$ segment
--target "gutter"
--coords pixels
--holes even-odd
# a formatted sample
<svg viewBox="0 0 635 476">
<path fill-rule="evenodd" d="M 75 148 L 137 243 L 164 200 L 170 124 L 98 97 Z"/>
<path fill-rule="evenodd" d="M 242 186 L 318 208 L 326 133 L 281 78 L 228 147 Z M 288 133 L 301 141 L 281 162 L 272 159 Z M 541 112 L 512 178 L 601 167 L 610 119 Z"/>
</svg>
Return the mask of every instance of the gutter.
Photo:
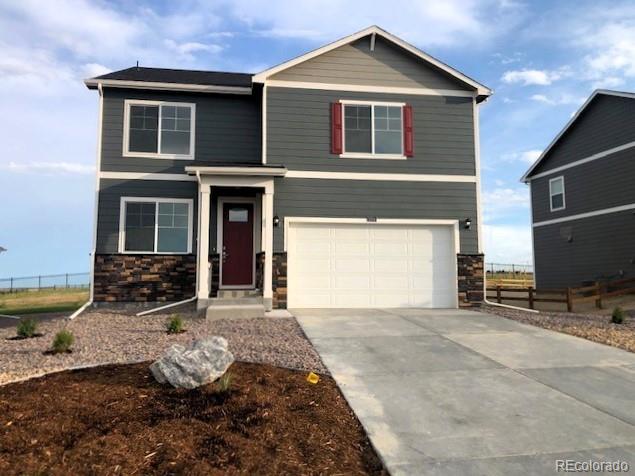
<svg viewBox="0 0 635 476">
<path fill-rule="evenodd" d="M 136 316 L 142 316 L 146 315 L 174 307 L 191 302 L 197 299 L 197 295 L 178 302 L 171 303 L 164 305 L 148 310 L 137 313 Z M 198 280 L 198 273 L 197 278 Z"/>
</svg>

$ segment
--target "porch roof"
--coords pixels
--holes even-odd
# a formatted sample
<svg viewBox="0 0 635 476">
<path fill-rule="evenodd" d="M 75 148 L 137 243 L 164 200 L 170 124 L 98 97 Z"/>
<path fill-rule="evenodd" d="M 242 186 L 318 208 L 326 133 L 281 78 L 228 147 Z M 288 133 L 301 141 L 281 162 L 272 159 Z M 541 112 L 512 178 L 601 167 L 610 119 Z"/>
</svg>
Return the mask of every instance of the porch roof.
<svg viewBox="0 0 635 476">
<path fill-rule="evenodd" d="M 189 174 L 194 175 L 210 175 L 241 176 L 285 176 L 287 172 L 287 168 L 281 165 L 254 163 L 238 163 L 234 162 L 228 163 L 214 163 L 195 161 L 185 167 L 185 171 Z"/>
</svg>

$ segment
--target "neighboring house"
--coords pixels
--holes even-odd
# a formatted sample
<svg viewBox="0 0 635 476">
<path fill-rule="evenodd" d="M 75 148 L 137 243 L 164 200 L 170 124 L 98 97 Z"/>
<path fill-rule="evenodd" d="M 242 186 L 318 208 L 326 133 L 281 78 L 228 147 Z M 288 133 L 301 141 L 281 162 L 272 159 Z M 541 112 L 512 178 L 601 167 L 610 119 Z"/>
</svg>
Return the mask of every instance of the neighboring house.
<svg viewBox="0 0 635 476">
<path fill-rule="evenodd" d="M 175 301 L 197 296 L 200 309 L 232 294 L 218 290 L 251 289 L 268 308 L 303 307 L 450 307 L 482 301 L 483 294 L 483 265 L 479 187 L 478 105 L 492 93 L 489 89 L 378 27 L 374 26 L 258 74 L 207 72 L 134 67 L 86 80 L 87 86 L 100 92 L 100 126 L 93 297 L 96 302 Z"/>
<path fill-rule="evenodd" d="M 520 180 L 530 185 L 531 196 L 533 241 L 536 286 L 543 288 L 556 288 L 581 285 L 581 283 L 635 275 L 635 94 L 597 89 Z"/>
</svg>

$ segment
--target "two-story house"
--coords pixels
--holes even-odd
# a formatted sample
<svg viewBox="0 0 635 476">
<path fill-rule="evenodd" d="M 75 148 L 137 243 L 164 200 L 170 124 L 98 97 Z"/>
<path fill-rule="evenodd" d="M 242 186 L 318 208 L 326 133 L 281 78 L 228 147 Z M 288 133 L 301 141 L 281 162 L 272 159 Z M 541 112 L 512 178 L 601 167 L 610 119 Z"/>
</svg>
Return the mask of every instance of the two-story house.
<svg viewBox="0 0 635 476">
<path fill-rule="evenodd" d="M 458 307 L 483 300 L 483 264 L 479 186 L 478 105 L 492 93 L 488 88 L 378 27 L 374 26 L 257 74 L 174 70 L 134 67 L 86 80 L 87 87 L 99 90 L 99 132 L 93 291 L 94 302 L 136 302 L 177 301 L 195 296 L 201 309 L 235 293 L 226 290 L 247 290 L 269 309 L 291 307 Z"/>
<path fill-rule="evenodd" d="M 520 180 L 529 184 L 531 193 L 532 227 L 536 286 L 543 288 L 557 288 L 580 285 L 585 282 L 610 280 L 614 278 L 635 276 L 635 187 L 631 181 L 635 179 L 635 94 L 605 90 L 598 90 L 593 93 Z"/>
</svg>

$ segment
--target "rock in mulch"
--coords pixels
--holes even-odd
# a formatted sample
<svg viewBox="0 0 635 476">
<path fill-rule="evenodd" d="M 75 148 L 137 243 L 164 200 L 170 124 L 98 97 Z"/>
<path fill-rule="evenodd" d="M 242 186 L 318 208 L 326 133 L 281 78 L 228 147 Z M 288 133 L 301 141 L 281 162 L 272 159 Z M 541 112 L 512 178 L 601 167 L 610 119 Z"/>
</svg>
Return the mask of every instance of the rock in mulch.
<svg viewBox="0 0 635 476">
<path fill-rule="evenodd" d="M 169 348 L 167 352 L 150 366 L 151 373 L 159 383 L 170 383 L 173 387 L 191 389 L 213 382 L 222 376 L 234 361 L 234 357 L 228 349 L 228 341 L 220 336 L 213 336 L 209 338 L 195 341 L 186 347 L 176 344 Z"/>
<path fill-rule="evenodd" d="M 610 322 L 610 316 L 606 316 L 594 314 L 585 314 L 542 311 L 538 313 L 533 313 L 525 311 L 492 306 L 484 306 L 479 309 L 490 314 L 493 314 L 523 323 L 580 337 L 599 343 L 623 349 L 635 353 L 635 318 L 631 317 L 626 318 L 623 324 L 615 324 Z"/>
</svg>

